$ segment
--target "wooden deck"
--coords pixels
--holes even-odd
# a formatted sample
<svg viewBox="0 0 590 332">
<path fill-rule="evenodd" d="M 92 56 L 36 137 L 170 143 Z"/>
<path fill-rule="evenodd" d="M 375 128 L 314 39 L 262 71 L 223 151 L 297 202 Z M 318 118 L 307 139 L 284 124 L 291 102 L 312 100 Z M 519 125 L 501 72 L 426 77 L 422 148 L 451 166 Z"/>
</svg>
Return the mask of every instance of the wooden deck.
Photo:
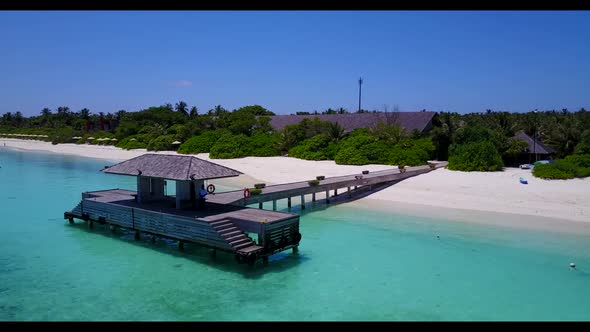
<svg viewBox="0 0 590 332">
<path fill-rule="evenodd" d="M 441 162 L 432 167 L 428 166 L 408 167 L 404 173 L 397 168 L 369 173 L 325 178 L 316 186 L 312 186 L 306 181 L 268 186 L 262 189 L 262 193 L 245 198 L 242 190 L 207 195 L 205 202 L 201 202 L 198 208 L 186 209 L 179 209 L 174 196 L 159 196 L 149 192 L 142 192 L 145 197 L 138 199 L 136 191 L 116 189 L 88 192 L 83 193 L 81 202 L 73 209 L 64 213 L 64 218 L 73 223 L 74 218 L 85 220 L 91 228 L 94 222 L 134 230 L 138 239 L 142 232 L 178 240 L 181 249 L 186 241 L 214 249 L 234 253 L 238 262 L 252 264 L 261 258 L 267 264 L 269 255 L 292 248 L 296 253 L 301 237 L 299 230 L 299 215 L 262 209 L 262 203 L 272 201 L 275 211 L 277 200 L 286 198 L 291 208 L 291 197 L 301 196 L 301 208 L 305 208 L 305 195 L 311 194 L 314 202 L 318 193 L 325 192 L 326 202 L 330 202 L 330 190 L 336 197 L 339 189 L 346 189 L 349 194 L 357 192 L 370 192 L 377 187 L 384 187 L 394 182 L 432 171 L 434 169 L 446 166 L 447 162 Z M 259 203 L 259 210 L 244 206 Z M 250 237 L 249 233 L 257 233 L 257 242 Z M 197 205 L 193 200 L 191 206 Z"/>
<path fill-rule="evenodd" d="M 230 191 L 207 196 L 207 201 L 212 203 L 238 205 L 242 206 L 282 199 L 305 195 L 326 192 L 326 198 L 329 198 L 329 191 L 334 191 L 334 195 L 337 195 L 337 190 L 345 188 L 349 190 L 354 187 L 369 186 L 391 182 L 400 180 L 429 172 L 433 170 L 430 166 L 418 166 L 416 167 L 406 167 L 406 172 L 402 173 L 396 167 L 389 170 L 371 172 L 368 174 L 354 174 L 345 176 L 333 177 L 327 177 L 316 186 L 310 186 L 307 181 L 295 182 L 291 183 L 268 186 L 262 189 L 262 193 L 245 198 L 243 190 Z M 446 166 L 447 162 L 441 162 L 436 164 L 435 169 Z"/>
<path fill-rule="evenodd" d="M 185 241 L 236 254 L 239 260 L 250 263 L 259 258 L 265 259 L 274 253 L 296 247 L 301 237 L 299 233 L 299 216 L 295 214 L 248 208 L 207 202 L 198 209 L 182 210 L 175 209 L 174 197 L 169 197 L 165 200 L 140 204 L 135 199 L 136 191 L 113 189 L 83 193 L 81 202 L 72 210 L 65 213 L 64 218 L 72 220 L 76 218 L 85 220 L 90 223 L 97 222 L 136 230 L 139 238 L 139 231 L 178 240 L 181 246 Z M 247 233 L 258 233 L 258 244 L 253 240 Z"/>
</svg>

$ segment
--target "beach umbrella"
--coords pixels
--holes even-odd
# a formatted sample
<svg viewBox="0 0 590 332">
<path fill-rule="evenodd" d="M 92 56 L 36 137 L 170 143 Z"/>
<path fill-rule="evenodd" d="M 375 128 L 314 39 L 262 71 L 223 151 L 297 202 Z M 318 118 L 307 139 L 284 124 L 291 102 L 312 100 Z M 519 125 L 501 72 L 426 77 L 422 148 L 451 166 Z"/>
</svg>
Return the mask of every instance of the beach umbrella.
<svg viewBox="0 0 590 332">
<path fill-rule="evenodd" d="M 182 143 L 178 141 L 176 141 L 172 142 L 173 145 L 177 145 L 182 144 Z"/>
</svg>

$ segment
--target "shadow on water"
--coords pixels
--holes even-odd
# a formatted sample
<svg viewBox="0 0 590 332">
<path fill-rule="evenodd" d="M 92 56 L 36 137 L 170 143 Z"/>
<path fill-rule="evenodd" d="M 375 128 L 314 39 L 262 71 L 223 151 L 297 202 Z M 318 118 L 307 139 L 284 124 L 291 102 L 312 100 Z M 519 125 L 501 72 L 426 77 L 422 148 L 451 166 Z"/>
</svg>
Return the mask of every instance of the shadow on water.
<svg viewBox="0 0 590 332">
<path fill-rule="evenodd" d="M 338 195 L 330 197 L 330 201 L 328 204 L 326 199 L 319 199 L 314 202 L 306 202 L 306 209 L 301 209 L 301 205 L 296 205 L 291 208 L 280 209 L 281 212 L 286 212 L 297 213 L 302 217 L 303 217 L 310 213 L 323 211 L 331 207 L 347 203 L 360 199 L 385 189 L 403 180 L 403 179 L 376 186 L 371 189 L 363 187 L 351 191 L 350 195 L 345 192 Z"/>
<path fill-rule="evenodd" d="M 185 243 L 183 251 L 177 248 L 178 241 L 142 233 L 139 241 L 134 239 L 134 231 L 118 228 L 115 232 L 111 231 L 109 225 L 102 225 L 94 222 L 94 228 L 90 229 L 85 223 L 78 222 L 72 225 L 66 222 L 64 226 L 73 228 L 80 232 L 90 233 L 125 242 L 130 244 L 176 257 L 180 257 L 191 261 L 198 264 L 204 264 L 222 271 L 240 274 L 246 278 L 257 279 L 268 273 L 281 273 L 311 259 L 303 253 L 292 254 L 288 251 L 277 253 L 269 257 L 269 264 L 265 266 L 259 259 L 253 267 L 246 264 L 238 264 L 233 253 L 229 253 L 217 250 L 214 258 L 211 254 L 211 249 L 192 243 Z M 177 264 L 173 267 L 180 267 L 182 264 Z M 155 242 L 151 241 L 155 238 Z"/>
</svg>

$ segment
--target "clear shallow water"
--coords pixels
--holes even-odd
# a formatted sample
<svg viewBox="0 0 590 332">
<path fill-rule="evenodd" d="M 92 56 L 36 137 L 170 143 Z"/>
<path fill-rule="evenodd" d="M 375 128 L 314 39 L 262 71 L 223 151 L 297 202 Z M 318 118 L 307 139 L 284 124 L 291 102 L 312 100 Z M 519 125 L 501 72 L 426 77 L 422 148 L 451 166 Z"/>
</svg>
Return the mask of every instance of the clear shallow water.
<svg viewBox="0 0 590 332">
<path fill-rule="evenodd" d="M 15 151 L 0 148 L 0 223 L 2 238 L 0 242 L 0 320 L 590 320 L 590 236 L 519 230 L 427 219 L 351 208 L 344 204 L 326 208 L 322 205 L 306 210 L 301 219 L 302 240 L 298 257 L 288 253 L 273 256 L 268 267 L 260 265 L 253 269 L 235 263 L 232 255 L 220 253 L 215 260 L 209 257 L 208 250 L 191 246 L 181 254 L 172 242 L 133 241 L 131 235 L 123 233 L 111 234 L 108 228 L 98 227 L 91 231 L 82 224 L 71 226 L 63 218 L 63 212 L 74 207 L 83 191 L 113 188 L 133 188 L 135 178 L 103 174 L 97 170 L 112 163 L 71 156 Z M 567 268 L 571 260 L 579 266 L 575 271 Z"/>
</svg>

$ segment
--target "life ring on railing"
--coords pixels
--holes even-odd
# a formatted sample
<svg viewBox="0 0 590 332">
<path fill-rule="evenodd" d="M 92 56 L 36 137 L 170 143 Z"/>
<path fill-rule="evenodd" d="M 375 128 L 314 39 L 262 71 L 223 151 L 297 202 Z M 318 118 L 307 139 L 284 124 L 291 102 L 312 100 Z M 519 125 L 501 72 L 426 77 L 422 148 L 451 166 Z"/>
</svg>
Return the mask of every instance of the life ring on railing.
<svg viewBox="0 0 590 332">
<path fill-rule="evenodd" d="M 244 193 L 243 191 L 244 197 L 245 198 L 249 198 L 250 196 L 250 192 L 248 188 L 244 188 Z"/>
<path fill-rule="evenodd" d="M 209 184 L 207 187 L 207 191 L 210 195 L 211 194 L 215 192 L 215 186 L 213 184 Z"/>
</svg>

